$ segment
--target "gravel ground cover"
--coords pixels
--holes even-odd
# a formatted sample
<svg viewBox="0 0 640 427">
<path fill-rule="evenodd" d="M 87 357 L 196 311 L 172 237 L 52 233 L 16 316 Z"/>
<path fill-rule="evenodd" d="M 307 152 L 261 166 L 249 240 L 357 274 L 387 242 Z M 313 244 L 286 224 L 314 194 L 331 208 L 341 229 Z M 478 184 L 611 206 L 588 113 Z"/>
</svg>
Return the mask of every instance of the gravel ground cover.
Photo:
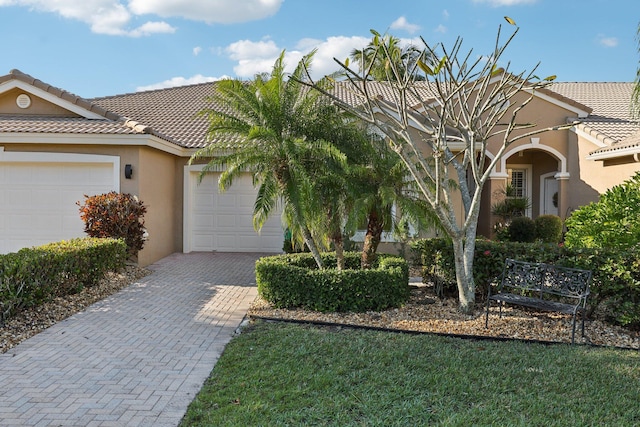
<svg viewBox="0 0 640 427">
<path fill-rule="evenodd" d="M 14 317 L 10 318 L 0 328 L 0 353 L 4 353 L 24 340 L 33 336 L 56 323 L 65 319 L 78 312 L 83 310 L 92 304 L 128 286 L 135 281 L 149 274 L 148 270 L 133 266 L 127 266 L 123 272 L 117 273 L 109 273 L 99 283 L 92 287 L 84 289 L 79 293 L 62 297 L 58 297 L 40 306 L 24 310 Z"/>
</svg>

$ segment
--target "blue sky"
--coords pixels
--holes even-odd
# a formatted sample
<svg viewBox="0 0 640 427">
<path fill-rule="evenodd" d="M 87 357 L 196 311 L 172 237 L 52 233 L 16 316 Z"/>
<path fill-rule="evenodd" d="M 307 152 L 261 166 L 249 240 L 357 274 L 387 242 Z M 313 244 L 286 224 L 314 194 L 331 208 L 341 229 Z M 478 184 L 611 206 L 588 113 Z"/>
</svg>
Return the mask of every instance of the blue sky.
<svg viewBox="0 0 640 427">
<path fill-rule="evenodd" d="M 464 39 L 464 52 L 472 48 L 475 56 L 491 52 L 499 24 L 505 36 L 514 30 L 502 18 L 507 15 L 514 19 L 521 29 L 504 57 L 513 72 L 529 70 L 541 61 L 538 76 L 557 75 L 559 81 L 634 81 L 639 60 L 636 32 L 640 18 L 640 1 L 634 0 L 311 0 L 0 0 L 0 27 L 3 43 L 0 59 L 0 75 L 15 68 L 53 85 L 87 98 L 214 80 L 224 77 L 251 78 L 256 72 L 269 71 L 277 55 L 285 48 L 290 67 L 313 47 L 319 48 L 313 65 L 316 77 L 335 70 L 334 57 L 345 59 L 353 48 L 363 48 L 370 39 L 370 28 L 391 34 L 408 42 L 422 36 L 430 45 L 440 42 L 451 47 L 458 35 Z"/>
</svg>

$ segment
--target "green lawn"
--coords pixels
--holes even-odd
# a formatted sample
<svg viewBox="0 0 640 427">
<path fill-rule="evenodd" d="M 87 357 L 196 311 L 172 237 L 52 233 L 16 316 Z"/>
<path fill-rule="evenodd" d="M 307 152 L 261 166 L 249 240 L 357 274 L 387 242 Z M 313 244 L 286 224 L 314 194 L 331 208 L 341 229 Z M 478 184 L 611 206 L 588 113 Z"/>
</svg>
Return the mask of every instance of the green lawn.
<svg viewBox="0 0 640 427">
<path fill-rule="evenodd" d="M 416 335 L 348 329 L 323 328 L 291 324 L 258 322 L 230 342 L 205 385 L 188 410 L 181 426 L 450 426 L 520 425 L 527 426 L 640 426 L 640 352 L 579 346 L 530 344 L 515 342 L 476 341 L 425 335 Z"/>
</svg>

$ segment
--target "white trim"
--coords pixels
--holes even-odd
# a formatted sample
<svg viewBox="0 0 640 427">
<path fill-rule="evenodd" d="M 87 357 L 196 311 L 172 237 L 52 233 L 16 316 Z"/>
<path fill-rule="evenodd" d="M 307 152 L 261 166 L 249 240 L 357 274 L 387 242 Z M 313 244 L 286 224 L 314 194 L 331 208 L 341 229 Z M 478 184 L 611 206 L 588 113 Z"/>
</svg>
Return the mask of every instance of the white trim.
<svg viewBox="0 0 640 427">
<path fill-rule="evenodd" d="M 590 154 L 585 158 L 588 160 L 604 160 L 626 156 L 636 155 L 640 153 L 640 146 L 634 146 L 625 148 L 607 151 L 598 153 L 594 153 Z"/>
<path fill-rule="evenodd" d="M 79 106 L 60 97 L 29 84 L 19 80 L 10 80 L 0 85 L 0 93 L 6 92 L 12 89 L 17 88 L 30 93 L 49 102 L 88 119 L 105 119 L 105 116 L 98 114 Z"/>
<path fill-rule="evenodd" d="M 507 177 L 507 185 L 509 180 L 510 176 L 506 171 L 510 169 L 521 170 L 525 170 L 526 192 L 526 197 L 532 202 L 532 164 L 510 164 L 508 168 L 504 170 Z M 532 208 L 531 203 L 526 212 L 527 216 L 531 218 L 532 216 Z"/>
<path fill-rule="evenodd" d="M 74 145 L 129 146 L 134 145 L 151 147 L 167 153 L 182 157 L 189 157 L 196 151 L 192 149 L 186 149 L 170 142 L 152 135 L 127 135 L 101 134 L 45 133 L 22 133 L 0 132 L 0 144 L 55 144 Z"/>
<path fill-rule="evenodd" d="M 603 148 L 608 146 L 608 145 L 590 133 L 586 132 L 585 131 L 574 126 L 570 129 L 580 137 L 595 145 L 600 148 Z"/>
<path fill-rule="evenodd" d="M 500 169 L 504 175 L 506 172 L 506 162 L 508 158 L 521 151 L 524 151 L 528 149 L 536 149 L 553 154 L 560 163 L 560 171 L 557 173 L 564 178 L 568 178 L 570 175 L 567 169 L 567 158 L 554 148 L 537 142 L 536 143 L 532 143 L 521 145 L 516 147 L 509 151 L 505 152 L 500 160 Z M 494 176 L 501 177 L 501 174 L 494 170 L 491 175 Z"/>
<path fill-rule="evenodd" d="M 0 147 L 0 163 L 76 163 L 113 164 L 113 189 L 120 192 L 120 156 L 115 156 L 88 154 L 66 153 L 32 152 L 10 152 L 4 151 L 4 147 Z"/>
<path fill-rule="evenodd" d="M 192 235 L 192 223 L 190 220 L 190 215 L 193 209 L 192 176 L 194 172 L 201 172 L 205 165 L 185 165 L 183 175 L 183 253 L 188 253 L 192 252 L 192 243 L 191 239 Z"/>
</svg>

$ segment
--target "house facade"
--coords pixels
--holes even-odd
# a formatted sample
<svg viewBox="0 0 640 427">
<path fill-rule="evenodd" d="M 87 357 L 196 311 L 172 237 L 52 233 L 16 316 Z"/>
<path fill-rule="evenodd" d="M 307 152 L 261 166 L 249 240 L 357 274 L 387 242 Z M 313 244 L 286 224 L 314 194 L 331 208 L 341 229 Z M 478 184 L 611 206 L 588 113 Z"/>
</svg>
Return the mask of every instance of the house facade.
<svg viewBox="0 0 640 427">
<path fill-rule="evenodd" d="M 278 216 L 273 216 L 258 234 L 253 228 L 252 215 L 256 192 L 248 174 L 233 184 L 230 190 L 220 195 L 217 188 L 218 173 L 212 172 L 201 176 L 202 165 L 188 165 L 189 159 L 194 152 L 207 144 L 207 118 L 197 113 L 208 106 L 207 98 L 216 83 L 209 83 L 90 99 L 85 99 L 50 85 L 17 70 L 0 77 L 0 253 L 12 252 L 21 248 L 84 235 L 77 204 L 86 196 L 112 191 L 135 194 L 149 208 L 144 220 L 150 238 L 139 255 L 139 264 L 147 265 L 174 252 L 209 251 L 242 252 L 281 252 L 283 243 L 283 227 Z M 509 184 L 531 200 L 530 217 L 552 212 L 564 218 L 579 206 L 598 199 L 599 194 L 627 179 L 640 169 L 640 127 L 629 118 L 629 103 L 633 83 L 558 83 L 540 92 L 522 114 L 522 119 L 547 126 L 578 118 L 582 123 L 569 130 L 546 133 L 511 146 L 485 189 L 479 233 L 489 236 L 494 220 L 491 215 L 491 205 L 497 193 Z"/>
</svg>

